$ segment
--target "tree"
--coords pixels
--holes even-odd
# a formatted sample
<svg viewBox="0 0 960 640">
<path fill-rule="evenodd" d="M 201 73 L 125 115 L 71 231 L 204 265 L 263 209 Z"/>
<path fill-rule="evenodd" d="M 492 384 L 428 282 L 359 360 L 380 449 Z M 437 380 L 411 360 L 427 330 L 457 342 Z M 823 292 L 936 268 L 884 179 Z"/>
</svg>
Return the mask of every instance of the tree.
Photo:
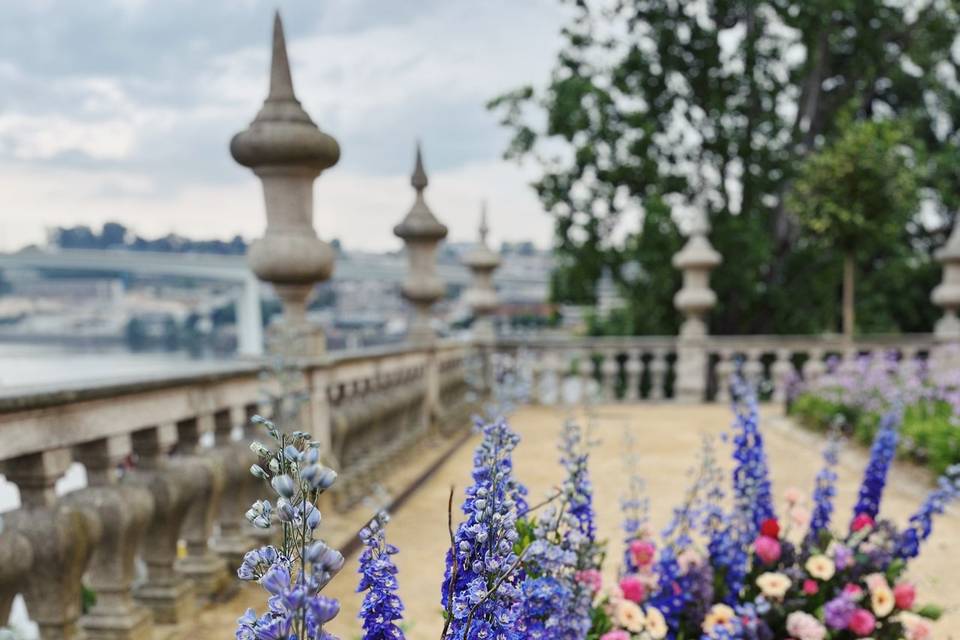
<svg viewBox="0 0 960 640">
<path fill-rule="evenodd" d="M 948 213 L 960 204 L 956 123 L 960 121 L 957 60 L 951 50 L 960 27 L 960 16 L 952 2 L 893 3 L 840 0 L 707 0 L 695 3 L 660 0 L 572 1 L 573 17 L 563 32 L 565 43 L 545 88 L 521 87 L 490 102 L 514 134 L 505 155 L 537 164 L 543 173 L 534 186 L 547 212 L 554 217 L 559 267 L 552 291 L 555 301 L 587 302 L 603 268 L 641 259 L 638 247 L 664 244 L 677 232 L 673 222 L 694 207 L 707 212 L 712 228 L 711 241 L 725 259 L 711 279 L 720 300 L 710 319 L 716 332 L 818 332 L 832 326 L 839 311 L 834 294 L 837 284 L 817 275 L 833 271 L 837 257 L 820 252 L 820 241 L 803 230 L 786 203 L 797 168 L 808 154 L 842 134 L 838 114 L 852 108 L 851 120 L 908 116 L 917 147 L 928 166 L 924 174 L 937 218 L 931 226 L 915 225 L 910 229 L 910 260 L 893 263 L 905 268 L 929 263 L 928 248 L 941 242 L 952 219 Z M 908 324 L 895 300 L 865 300 L 894 326 Z M 670 302 L 644 290 L 629 291 L 639 306 L 650 309 Z M 661 282 L 672 277 L 669 262 L 648 260 L 650 278 Z M 667 207 L 667 220 L 649 227 L 641 221 L 658 207 Z M 935 317 L 931 304 L 923 299 L 920 317 Z M 806 301 L 805 313 L 794 313 L 797 299 Z M 640 244 L 633 237 L 650 233 L 656 235 Z"/>
<path fill-rule="evenodd" d="M 843 257 L 843 332 L 848 339 L 853 337 L 855 324 L 854 309 L 854 281 L 858 252 L 872 246 L 893 246 L 902 239 L 904 230 L 917 211 L 919 203 L 919 178 L 913 156 L 907 144 L 910 140 L 909 132 L 904 123 L 893 121 L 862 121 L 847 126 L 836 140 L 807 158 L 801 166 L 788 201 L 790 209 L 802 224 L 816 236 L 825 240 L 828 248 L 839 250 Z"/>
</svg>

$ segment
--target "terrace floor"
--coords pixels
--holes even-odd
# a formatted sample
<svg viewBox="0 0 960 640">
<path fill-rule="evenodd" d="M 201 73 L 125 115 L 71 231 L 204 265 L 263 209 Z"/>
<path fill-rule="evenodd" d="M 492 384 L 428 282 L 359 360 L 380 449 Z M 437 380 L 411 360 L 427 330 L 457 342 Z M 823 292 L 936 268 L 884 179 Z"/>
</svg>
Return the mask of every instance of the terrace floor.
<svg viewBox="0 0 960 640">
<path fill-rule="evenodd" d="M 651 517 L 657 529 L 665 523 L 687 484 L 686 471 L 695 461 L 702 433 L 718 436 L 729 428 L 731 417 L 725 406 L 648 405 L 605 405 L 594 409 L 593 434 L 599 442 L 592 454 L 591 463 L 600 538 L 609 540 L 607 572 L 612 578 L 620 552 L 619 499 L 626 481 L 622 457 L 625 428 L 633 434 L 651 501 Z M 456 485 L 455 505 L 459 505 L 471 466 L 474 439 L 459 449 L 393 516 L 388 536 L 402 550 L 396 558 L 399 569 L 400 593 L 406 605 L 407 637 L 413 640 L 438 640 L 442 624 L 439 601 L 444 555 L 449 543 L 446 522 L 446 503 L 450 485 Z M 960 640 L 960 517 L 948 513 L 939 522 L 920 559 L 912 565 L 911 576 L 918 584 L 921 602 L 936 602 L 948 610 L 937 626 L 936 638 Z M 517 476 L 528 485 L 533 503 L 560 480 L 556 444 L 565 411 L 550 407 L 524 407 L 515 414 L 510 423 L 524 438 L 514 457 Z M 820 464 L 821 437 L 793 426 L 778 407 L 766 406 L 760 411 L 778 500 L 786 488 L 797 487 L 809 493 Z M 916 468 L 898 463 L 891 475 L 882 515 L 903 524 L 929 490 L 931 478 Z M 191 637 L 230 637 L 235 618 L 248 606 L 263 609 L 263 596 L 258 587 L 245 587 L 232 600 L 207 610 L 191 629 Z M 342 613 L 327 629 L 344 640 L 361 637 L 356 614 L 361 600 L 356 593 L 356 559 L 354 555 L 324 593 L 342 600 Z M 852 444 L 840 455 L 838 517 L 847 518 L 855 498 L 868 452 Z M 722 462 L 727 462 L 729 445 L 716 440 Z"/>
</svg>

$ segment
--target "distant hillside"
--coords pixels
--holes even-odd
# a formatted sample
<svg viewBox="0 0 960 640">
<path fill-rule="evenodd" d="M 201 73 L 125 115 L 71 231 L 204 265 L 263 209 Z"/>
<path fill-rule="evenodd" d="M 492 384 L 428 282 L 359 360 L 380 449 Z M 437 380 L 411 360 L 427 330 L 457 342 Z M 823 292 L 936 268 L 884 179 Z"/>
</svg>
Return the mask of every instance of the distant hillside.
<svg viewBox="0 0 960 640">
<path fill-rule="evenodd" d="M 145 251 L 179 253 L 202 253 L 226 255 L 242 255 L 246 252 L 247 242 L 238 235 L 229 240 L 212 239 L 206 240 L 196 240 L 173 234 L 151 239 L 145 238 L 135 233 L 122 224 L 114 222 L 107 222 L 98 233 L 88 226 L 60 227 L 52 229 L 48 234 L 48 241 L 51 246 L 64 249 L 119 249 L 137 251 Z"/>
</svg>

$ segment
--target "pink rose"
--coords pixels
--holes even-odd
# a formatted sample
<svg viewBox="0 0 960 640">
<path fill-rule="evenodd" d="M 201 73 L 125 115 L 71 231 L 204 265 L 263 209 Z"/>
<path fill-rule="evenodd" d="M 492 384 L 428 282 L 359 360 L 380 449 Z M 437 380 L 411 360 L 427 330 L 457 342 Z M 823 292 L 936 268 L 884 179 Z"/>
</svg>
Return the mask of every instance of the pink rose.
<svg viewBox="0 0 960 640">
<path fill-rule="evenodd" d="M 623 593 L 623 597 L 638 604 L 644 600 L 646 590 L 643 583 L 636 576 L 627 576 L 621 580 L 619 584 L 620 588 Z"/>
<path fill-rule="evenodd" d="M 874 519 L 869 515 L 865 513 L 859 513 L 854 519 L 851 525 L 851 531 L 857 532 L 867 527 L 873 527 L 875 524 Z"/>
<path fill-rule="evenodd" d="M 575 580 L 580 583 L 589 586 L 594 593 L 598 592 L 602 587 L 602 576 L 598 569 L 587 569 L 576 572 Z"/>
<path fill-rule="evenodd" d="M 860 586 L 852 583 L 849 583 L 843 587 L 843 593 L 849 596 L 854 599 L 858 599 L 862 595 L 863 591 Z"/>
<path fill-rule="evenodd" d="M 756 539 L 754 546 L 756 553 L 763 563 L 769 565 L 774 563 L 780 558 L 782 550 L 779 541 L 771 537 L 762 535 Z"/>
<path fill-rule="evenodd" d="M 916 590 L 913 584 L 905 582 L 900 582 L 893 588 L 893 592 L 896 606 L 901 609 L 906 610 L 912 609 L 916 598 Z"/>
<path fill-rule="evenodd" d="M 630 640 L 630 635 L 628 632 L 621 630 L 613 630 L 615 631 L 610 631 L 601 636 L 599 640 Z"/>
<path fill-rule="evenodd" d="M 656 550 L 654 543 L 642 540 L 632 540 L 629 545 L 629 553 L 634 564 L 638 567 L 646 567 L 653 563 Z"/>
<path fill-rule="evenodd" d="M 872 634 L 876 627 L 876 621 L 873 615 L 867 610 L 859 607 L 853 614 L 848 625 L 849 629 L 858 636 L 865 637 Z"/>
<path fill-rule="evenodd" d="M 818 593 L 819 587 L 816 581 L 808 578 L 809 579 L 804 580 L 802 587 L 803 593 L 807 595 L 814 595 Z"/>
</svg>

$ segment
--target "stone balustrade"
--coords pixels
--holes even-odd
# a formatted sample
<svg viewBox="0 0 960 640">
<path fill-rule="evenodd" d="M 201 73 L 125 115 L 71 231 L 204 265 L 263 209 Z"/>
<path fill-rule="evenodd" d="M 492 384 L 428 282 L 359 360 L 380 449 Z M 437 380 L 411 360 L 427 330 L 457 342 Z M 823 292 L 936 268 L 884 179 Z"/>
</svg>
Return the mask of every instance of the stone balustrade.
<svg viewBox="0 0 960 640">
<path fill-rule="evenodd" d="M 186 621 L 197 603 L 217 596 L 232 583 L 231 574 L 246 551 L 256 545 L 256 531 L 243 520 L 243 513 L 262 489 L 246 470 L 254 460 L 247 443 L 259 434 L 248 418 L 258 413 L 270 415 L 280 376 L 265 376 L 257 364 L 245 363 L 196 375 L 0 396 L 0 472 L 19 489 L 20 507 L 0 516 L 0 626 L 6 623 L 14 596 L 20 593 L 44 640 L 86 637 L 119 640 L 152 638 L 155 626 Z M 295 389 L 302 400 L 295 425 L 323 443 L 327 462 L 344 476 L 332 498 L 335 509 L 350 506 L 373 490 L 392 461 L 426 439 L 468 427 L 466 363 L 473 350 L 468 343 L 437 342 L 425 348 L 406 347 L 333 354 L 298 361 L 284 372 L 284 384 Z M 86 471 L 86 487 L 59 496 L 56 482 L 76 463 Z M 84 587 L 97 598 L 84 611 L 81 606 Z"/>
<path fill-rule="evenodd" d="M 523 351 L 531 383 L 532 402 L 555 402 L 563 400 L 561 387 L 564 381 L 577 378 L 588 395 L 580 394 L 577 400 L 629 402 L 644 400 L 662 401 L 676 399 L 675 387 L 678 338 L 671 336 L 598 337 L 534 335 L 501 337 L 497 343 L 498 352 L 515 355 Z M 840 336 L 711 336 L 704 346 L 698 375 L 702 377 L 703 396 L 693 400 L 728 401 L 731 376 L 739 368 L 744 377 L 757 387 L 763 399 L 779 402 L 785 401 L 790 383 L 797 379 L 812 380 L 826 372 L 828 359 L 835 359 L 840 367 L 862 356 L 882 357 L 893 352 L 901 366 L 914 366 L 917 362 L 931 357 L 937 344 L 932 334 L 870 336 L 859 338 L 851 345 Z"/>
</svg>

